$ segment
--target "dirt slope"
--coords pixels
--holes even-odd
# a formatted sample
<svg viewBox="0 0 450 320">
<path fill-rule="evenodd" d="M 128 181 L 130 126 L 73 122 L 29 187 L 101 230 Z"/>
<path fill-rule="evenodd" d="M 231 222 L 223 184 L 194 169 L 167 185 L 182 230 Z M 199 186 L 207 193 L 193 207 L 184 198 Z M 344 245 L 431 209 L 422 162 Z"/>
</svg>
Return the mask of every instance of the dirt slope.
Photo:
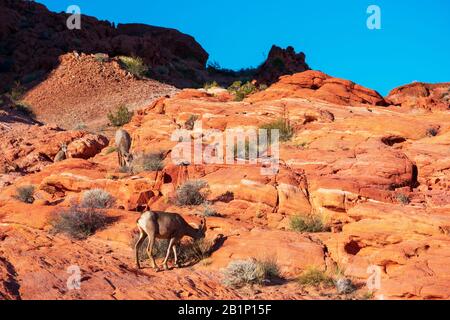
<svg viewBox="0 0 450 320">
<path fill-rule="evenodd" d="M 110 112 L 115 112 L 119 106 L 126 105 L 131 111 L 149 104 L 155 99 L 178 92 L 177 88 L 149 79 L 139 79 L 123 69 L 116 59 L 99 60 L 95 55 L 90 55 L 70 53 L 60 57 L 60 63 L 57 68 L 50 73 L 46 80 L 27 92 L 23 100 L 32 107 L 38 121 L 49 124 L 53 124 L 66 129 L 73 129 L 84 125 L 94 130 L 103 128 L 108 122 L 106 115 Z"/>
</svg>

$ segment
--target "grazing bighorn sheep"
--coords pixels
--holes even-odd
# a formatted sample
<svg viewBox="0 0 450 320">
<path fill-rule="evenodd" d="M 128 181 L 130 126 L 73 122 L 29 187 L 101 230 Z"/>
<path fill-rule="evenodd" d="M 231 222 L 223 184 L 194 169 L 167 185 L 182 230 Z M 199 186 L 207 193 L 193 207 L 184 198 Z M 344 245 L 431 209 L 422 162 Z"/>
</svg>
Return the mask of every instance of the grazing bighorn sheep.
<svg viewBox="0 0 450 320">
<path fill-rule="evenodd" d="M 68 147 L 66 143 L 62 143 L 60 146 L 60 150 L 59 151 L 56 155 L 54 159 L 54 163 L 62 161 L 68 158 L 67 153 Z"/>
<path fill-rule="evenodd" d="M 152 264 L 152 268 L 159 270 L 156 264 L 155 259 L 152 253 L 154 243 L 156 238 L 169 240 L 169 244 L 163 265 L 166 271 L 168 268 L 167 263 L 172 249 L 173 250 L 174 258 L 174 265 L 177 266 L 178 262 L 176 246 L 185 235 L 196 240 L 204 238 L 206 230 L 206 219 L 203 218 L 198 229 L 191 227 L 180 215 L 173 213 L 148 211 L 143 213 L 137 221 L 137 225 L 140 233 L 139 238 L 135 246 L 136 262 L 138 270 L 141 268 L 139 260 L 139 248 L 147 236 L 150 239 L 147 247 L 147 252 Z"/>
<path fill-rule="evenodd" d="M 130 151 L 132 140 L 130 134 L 126 131 L 122 129 L 119 129 L 116 133 L 115 138 L 115 142 L 118 154 L 118 159 L 120 168 L 121 167 L 127 166 L 129 167 L 133 159 L 133 157 Z"/>
</svg>

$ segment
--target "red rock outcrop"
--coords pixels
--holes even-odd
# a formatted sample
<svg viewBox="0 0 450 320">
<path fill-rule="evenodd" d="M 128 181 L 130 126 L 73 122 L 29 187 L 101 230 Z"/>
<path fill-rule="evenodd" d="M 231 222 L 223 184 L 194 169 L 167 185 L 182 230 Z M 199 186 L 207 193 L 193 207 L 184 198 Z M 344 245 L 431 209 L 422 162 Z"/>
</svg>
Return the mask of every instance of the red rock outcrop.
<svg viewBox="0 0 450 320">
<path fill-rule="evenodd" d="M 393 89 L 386 98 L 391 104 L 409 108 L 419 108 L 427 110 L 450 110 L 450 83 L 429 84 L 425 83 L 417 82 Z"/>
<path fill-rule="evenodd" d="M 284 76 L 277 82 L 264 91 L 252 95 L 248 100 L 254 102 L 285 98 L 289 97 L 302 98 L 315 98 L 336 104 L 347 105 L 357 105 L 366 104 L 382 106 L 387 104 L 382 96 L 375 91 L 364 87 L 347 80 L 331 77 L 319 71 L 311 71 L 300 72 L 290 76 Z"/>
<path fill-rule="evenodd" d="M 270 85 L 278 81 L 280 76 L 302 72 L 310 69 L 305 60 L 305 54 L 302 52 L 296 53 L 294 48 L 290 46 L 285 49 L 283 49 L 277 46 L 272 46 L 266 61 L 256 70 L 254 77 L 255 80 L 262 84 Z"/>
</svg>

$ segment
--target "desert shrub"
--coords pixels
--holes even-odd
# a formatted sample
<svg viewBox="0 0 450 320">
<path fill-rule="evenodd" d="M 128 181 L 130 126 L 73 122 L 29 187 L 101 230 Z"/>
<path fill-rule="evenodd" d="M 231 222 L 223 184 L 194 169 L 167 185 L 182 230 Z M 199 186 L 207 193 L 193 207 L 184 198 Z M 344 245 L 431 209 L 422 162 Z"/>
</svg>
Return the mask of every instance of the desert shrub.
<svg viewBox="0 0 450 320">
<path fill-rule="evenodd" d="M 293 137 L 294 133 L 294 129 L 287 120 L 283 119 L 280 119 L 273 122 L 264 125 L 259 128 L 268 130 L 268 134 L 269 140 L 270 143 L 271 131 L 272 130 L 279 130 L 279 137 L 280 141 L 284 142 L 288 141 Z"/>
<path fill-rule="evenodd" d="M 21 100 L 25 93 L 25 89 L 20 82 L 15 82 L 15 83 L 11 90 L 9 95 L 10 97 L 13 101 L 17 101 Z"/>
<path fill-rule="evenodd" d="M 396 197 L 397 201 L 400 203 L 405 205 L 410 204 L 411 201 L 408 195 L 402 194 L 398 194 Z"/>
<path fill-rule="evenodd" d="M 262 259 L 258 259 L 256 260 L 259 267 L 262 271 L 264 279 L 269 280 L 277 278 L 280 278 L 280 271 L 279 267 L 275 258 L 270 257 Z"/>
<path fill-rule="evenodd" d="M 306 270 L 297 278 L 298 283 L 302 286 L 321 287 L 332 287 L 334 286 L 334 282 L 333 278 L 328 275 L 323 271 L 316 268 L 310 268 Z"/>
<path fill-rule="evenodd" d="M 63 209 L 58 212 L 54 212 L 50 222 L 53 228 L 53 233 L 63 233 L 75 239 L 81 240 L 93 235 L 96 231 L 105 227 L 109 224 L 110 220 L 103 212 L 92 208 L 83 208 L 78 205 L 74 204 L 67 209 Z"/>
<path fill-rule="evenodd" d="M 185 123 L 185 129 L 188 130 L 193 130 L 195 125 L 195 123 L 199 118 L 199 116 L 197 115 L 191 115 L 187 121 Z"/>
<path fill-rule="evenodd" d="M 81 206 L 84 208 L 103 209 L 107 208 L 111 208 L 115 205 L 116 200 L 112 195 L 105 191 L 101 189 L 93 189 L 88 191 L 84 192 L 81 202 Z"/>
<path fill-rule="evenodd" d="M 216 88 L 220 88 L 220 85 L 215 81 L 211 82 L 206 82 L 203 87 L 205 87 L 203 88 L 207 90 L 209 89 Z"/>
<path fill-rule="evenodd" d="M 155 152 L 153 153 L 143 154 L 136 157 L 133 161 L 132 165 L 132 169 L 134 173 L 138 173 L 146 171 L 159 171 L 163 169 L 164 167 L 164 152 Z"/>
<path fill-rule="evenodd" d="M 26 185 L 28 186 L 22 186 L 17 188 L 15 198 L 24 203 L 32 204 L 33 203 L 35 199 L 34 198 L 35 187 L 31 185 Z"/>
<path fill-rule="evenodd" d="M 299 232 L 307 232 L 312 233 L 325 232 L 329 230 L 323 223 L 321 218 L 317 216 L 310 216 L 306 217 L 300 216 L 293 216 L 290 220 L 290 226 L 291 230 Z"/>
<path fill-rule="evenodd" d="M 205 202 L 207 194 L 204 189 L 208 187 L 208 182 L 201 180 L 192 180 L 186 182 L 177 189 L 176 194 L 176 204 L 180 206 L 195 206 L 203 204 Z"/>
<path fill-rule="evenodd" d="M 34 119 L 35 115 L 33 111 L 31 106 L 23 102 L 16 102 L 14 106 L 14 109 L 22 114 L 30 117 Z"/>
<path fill-rule="evenodd" d="M 133 112 L 129 111 L 127 107 L 125 106 L 120 106 L 116 111 L 115 113 L 110 112 L 107 116 L 111 124 L 116 127 L 120 127 L 130 122 L 132 118 L 133 114 Z"/>
<path fill-rule="evenodd" d="M 251 82 L 247 82 L 243 85 L 241 81 L 235 81 L 228 89 L 229 92 L 235 95 L 235 100 L 237 101 L 241 101 L 245 99 L 248 96 L 258 91 L 257 87 L 252 83 Z"/>
<path fill-rule="evenodd" d="M 223 282 L 226 286 L 237 288 L 240 288 L 246 285 L 263 284 L 268 281 L 279 276 L 279 269 L 275 260 L 263 260 L 250 259 L 246 260 L 240 260 L 232 261 L 223 272 L 224 277 Z"/>
<path fill-rule="evenodd" d="M 106 62 L 109 60 L 109 56 L 106 54 L 102 53 L 98 53 L 94 55 L 94 57 L 96 61 L 101 63 Z"/>
<path fill-rule="evenodd" d="M 439 129 L 433 127 L 426 129 L 426 133 L 428 137 L 434 137 L 438 135 L 439 133 Z"/>
<path fill-rule="evenodd" d="M 132 74 L 139 78 L 143 78 L 146 74 L 148 71 L 148 67 L 145 65 L 143 60 L 139 57 L 133 57 L 121 56 L 120 55 L 119 60 L 123 68 Z"/>
</svg>

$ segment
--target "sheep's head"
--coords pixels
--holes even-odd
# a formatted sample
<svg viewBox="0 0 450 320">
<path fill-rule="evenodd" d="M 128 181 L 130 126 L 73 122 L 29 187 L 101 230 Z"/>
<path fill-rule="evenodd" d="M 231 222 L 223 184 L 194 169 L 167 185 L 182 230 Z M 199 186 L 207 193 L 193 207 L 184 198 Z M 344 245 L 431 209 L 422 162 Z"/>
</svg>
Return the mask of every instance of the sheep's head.
<svg viewBox="0 0 450 320">
<path fill-rule="evenodd" d="M 201 222 L 198 228 L 198 238 L 200 239 L 205 238 L 207 228 L 206 225 L 206 218 L 202 218 Z"/>
</svg>

